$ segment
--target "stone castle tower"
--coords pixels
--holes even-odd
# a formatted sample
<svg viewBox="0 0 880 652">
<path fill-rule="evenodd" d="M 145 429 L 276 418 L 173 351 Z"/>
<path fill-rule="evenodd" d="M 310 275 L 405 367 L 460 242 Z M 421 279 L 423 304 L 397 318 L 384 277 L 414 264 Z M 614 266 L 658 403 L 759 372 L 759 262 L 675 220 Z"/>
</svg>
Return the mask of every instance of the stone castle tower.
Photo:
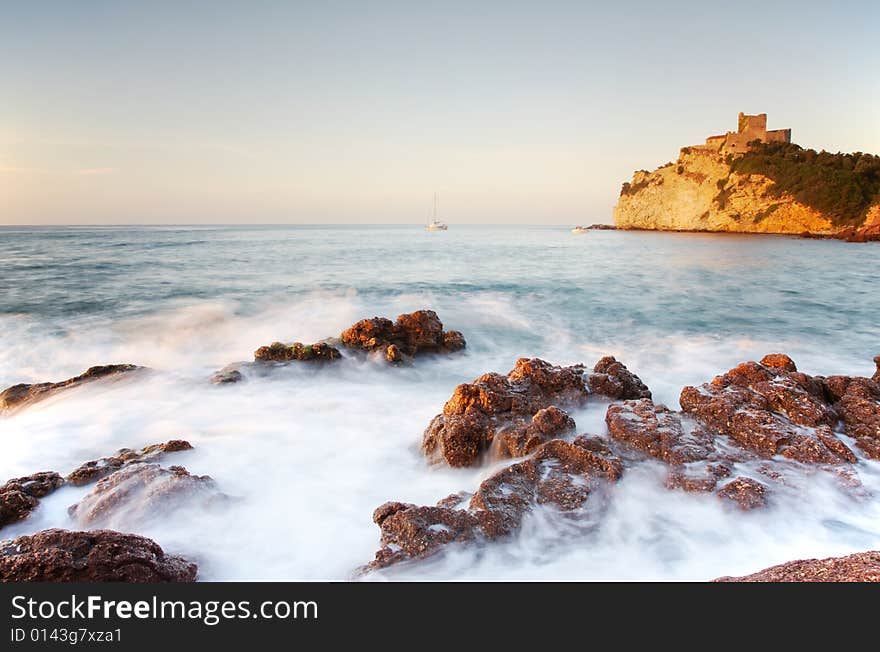
<svg viewBox="0 0 880 652">
<path fill-rule="evenodd" d="M 736 132 L 727 132 L 722 135 L 711 136 L 707 138 L 704 145 L 696 145 L 686 149 L 706 150 L 723 153 L 742 153 L 748 150 L 748 143 L 756 140 L 764 142 L 791 142 L 791 129 L 780 129 L 768 131 L 766 127 L 767 123 L 767 113 L 748 115 L 740 112 L 738 116 L 738 127 Z"/>
</svg>

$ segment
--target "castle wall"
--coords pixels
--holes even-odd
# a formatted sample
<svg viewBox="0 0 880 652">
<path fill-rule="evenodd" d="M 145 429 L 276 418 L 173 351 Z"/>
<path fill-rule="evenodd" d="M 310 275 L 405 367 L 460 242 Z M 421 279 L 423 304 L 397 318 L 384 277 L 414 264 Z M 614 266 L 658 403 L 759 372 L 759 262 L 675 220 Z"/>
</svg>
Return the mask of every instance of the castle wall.
<svg viewBox="0 0 880 652">
<path fill-rule="evenodd" d="M 791 129 L 779 129 L 779 130 L 766 131 L 765 140 L 768 142 L 782 142 L 791 143 Z"/>
</svg>

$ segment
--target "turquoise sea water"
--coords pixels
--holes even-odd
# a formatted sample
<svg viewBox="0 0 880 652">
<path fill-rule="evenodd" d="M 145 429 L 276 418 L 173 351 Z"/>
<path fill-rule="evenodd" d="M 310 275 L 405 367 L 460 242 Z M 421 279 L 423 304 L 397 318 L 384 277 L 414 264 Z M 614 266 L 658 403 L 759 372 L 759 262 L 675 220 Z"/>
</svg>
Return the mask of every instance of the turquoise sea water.
<svg viewBox="0 0 880 652">
<path fill-rule="evenodd" d="M 594 231 L 577 237 L 562 227 L 453 227 L 435 234 L 418 227 L 214 227 L 0 228 L 0 385 L 68 378 L 95 364 L 130 361 L 156 370 L 144 380 L 77 389 L 0 421 L 0 479 L 44 469 L 67 472 L 84 460 L 174 437 L 185 437 L 197 447 L 175 459 L 194 472 L 210 474 L 240 502 L 223 514 L 168 514 L 144 524 L 110 523 L 154 537 L 164 547 L 198 559 L 204 579 L 344 579 L 378 548 L 378 530 L 370 519 L 372 509 L 389 498 L 429 504 L 454 491 L 473 490 L 490 469 L 456 470 L 429 468 L 417 451 L 422 430 L 457 385 L 488 371 L 508 371 L 519 356 L 540 356 L 557 363 L 594 362 L 605 353 L 616 355 L 647 382 L 658 400 L 675 407 L 681 386 L 706 381 L 737 363 L 777 351 L 789 353 L 806 373 L 871 375 L 880 346 L 880 294 L 876 283 L 880 246 L 780 237 Z M 851 505 L 818 480 L 804 484 L 810 500 L 781 501 L 770 517 L 729 515 L 709 500 L 664 491 L 648 466 L 625 482 L 600 526 L 586 534 L 548 513 L 537 512 L 516 540 L 476 552 L 465 550 L 398 572 L 399 577 L 626 579 L 697 579 L 743 572 L 795 557 L 837 553 L 880 546 L 875 503 Z M 421 308 L 436 309 L 446 327 L 463 331 L 469 346 L 464 356 L 420 361 L 407 370 L 356 361 L 323 371 L 293 367 L 239 385 L 216 388 L 204 380 L 224 364 L 251 358 L 254 348 L 276 340 L 311 342 L 339 332 L 362 317 L 399 314 Z M 52 526 L 73 527 L 64 509 L 82 492 L 68 487 L 49 498 L 31 519 L 1 532 L 4 537 Z M 596 406 L 576 416 L 580 431 L 602 431 L 604 408 Z M 879 473 L 874 463 L 863 463 L 862 479 L 869 487 Z"/>
</svg>

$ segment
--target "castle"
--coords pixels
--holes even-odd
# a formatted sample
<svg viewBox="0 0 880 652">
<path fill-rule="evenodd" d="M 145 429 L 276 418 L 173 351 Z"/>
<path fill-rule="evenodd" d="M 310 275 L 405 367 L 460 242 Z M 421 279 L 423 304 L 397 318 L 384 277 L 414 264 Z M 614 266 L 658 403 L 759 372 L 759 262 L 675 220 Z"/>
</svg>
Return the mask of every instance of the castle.
<svg viewBox="0 0 880 652">
<path fill-rule="evenodd" d="M 736 154 L 747 151 L 749 142 L 757 140 L 764 142 L 791 142 L 791 129 L 780 129 L 768 131 L 766 127 L 767 121 L 767 114 L 747 115 L 741 112 L 738 116 L 738 132 L 728 132 L 722 135 L 717 135 L 706 138 L 705 144 L 682 149 Z"/>
</svg>

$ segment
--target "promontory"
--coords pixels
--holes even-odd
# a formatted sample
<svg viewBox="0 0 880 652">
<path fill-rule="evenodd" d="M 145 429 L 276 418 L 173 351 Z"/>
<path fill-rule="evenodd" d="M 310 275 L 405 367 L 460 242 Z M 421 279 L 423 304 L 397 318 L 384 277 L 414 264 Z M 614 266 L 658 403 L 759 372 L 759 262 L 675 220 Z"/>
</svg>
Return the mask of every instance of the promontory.
<svg viewBox="0 0 880 652">
<path fill-rule="evenodd" d="M 767 130 L 767 114 L 749 115 L 739 113 L 737 131 L 708 137 L 703 144 L 681 148 L 678 159 L 651 171 L 635 171 L 632 181 L 623 184 L 613 215 L 616 227 L 620 229 L 798 234 L 835 237 L 855 241 L 880 240 L 880 156 L 858 152 L 847 154 L 805 149 L 791 142 L 791 129 Z"/>
</svg>

